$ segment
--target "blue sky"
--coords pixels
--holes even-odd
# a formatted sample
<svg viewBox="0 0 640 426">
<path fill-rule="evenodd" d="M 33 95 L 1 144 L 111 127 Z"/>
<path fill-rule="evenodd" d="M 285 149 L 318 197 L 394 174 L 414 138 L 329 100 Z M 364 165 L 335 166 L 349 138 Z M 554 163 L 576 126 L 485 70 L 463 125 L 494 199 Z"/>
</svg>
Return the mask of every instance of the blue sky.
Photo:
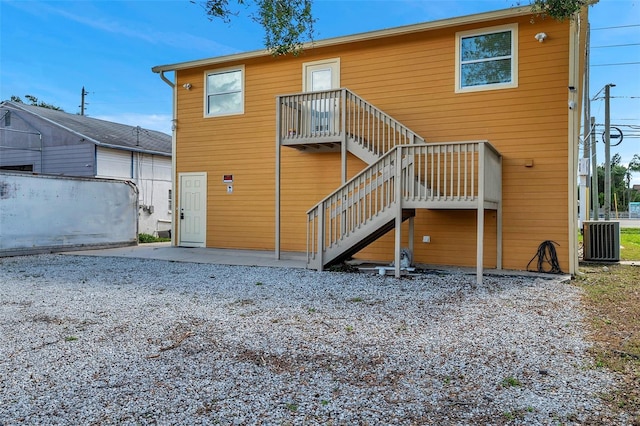
<svg viewBox="0 0 640 426">
<path fill-rule="evenodd" d="M 79 113 L 82 86 L 88 91 L 86 114 L 93 117 L 171 133 L 171 89 L 150 69 L 157 65 L 169 64 L 263 48 L 263 30 L 244 14 L 229 23 L 208 20 L 198 0 L 193 4 L 189 0 L 79 1 L 0 0 L 0 100 L 6 100 L 13 96 L 33 95 L 42 101 L 56 105 L 71 113 Z M 591 98 L 605 85 L 612 82 L 611 123 L 621 127 L 626 136 L 620 145 L 612 148 L 612 154 L 619 153 L 625 165 L 640 148 L 640 0 L 601 0 L 590 9 L 591 33 Z M 317 40 L 326 38 L 511 7 L 516 3 L 527 4 L 529 0 L 387 0 L 347 1 L 315 0 L 313 9 L 316 19 Z M 599 95 L 592 103 L 592 113 L 599 124 L 604 124 L 604 102 Z M 599 143 L 598 164 L 604 161 L 603 144 Z M 635 174 L 633 183 L 640 184 L 640 174 Z"/>
</svg>

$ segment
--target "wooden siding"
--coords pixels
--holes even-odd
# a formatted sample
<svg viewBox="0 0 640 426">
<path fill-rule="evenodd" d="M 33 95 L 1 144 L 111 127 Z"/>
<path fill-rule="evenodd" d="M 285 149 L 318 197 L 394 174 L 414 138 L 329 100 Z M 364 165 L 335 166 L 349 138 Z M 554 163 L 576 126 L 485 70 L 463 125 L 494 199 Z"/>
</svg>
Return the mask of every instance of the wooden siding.
<svg viewBox="0 0 640 426">
<path fill-rule="evenodd" d="M 440 142 L 486 139 L 503 155 L 504 241 L 503 268 L 524 269 L 540 243 L 548 239 L 558 242 L 561 268 L 568 269 L 568 126 L 569 24 L 537 19 L 532 25 L 529 16 L 452 29 L 431 31 L 305 51 L 300 57 L 260 58 L 220 66 L 245 65 L 245 114 L 203 119 L 205 73 L 211 68 L 196 68 L 177 71 L 177 132 L 176 173 L 208 171 L 207 247 L 274 249 L 275 179 L 275 96 L 302 91 L 302 62 L 340 57 L 341 86 L 348 88 L 406 125 L 430 142 Z M 513 23 L 518 22 L 519 78 L 518 88 L 454 94 L 455 32 Z M 284 147 L 281 151 L 282 159 L 281 201 L 282 213 L 282 251 L 304 251 L 306 238 L 305 211 L 340 184 L 340 154 L 316 154 Z M 415 261 L 422 263 L 471 266 L 475 264 L 475 211 L 419 211 L 415 220 Z M 359 257 L 390 261 L 393 256 L 392 236 L 386 236 L 361 252 Z M 495 266 L 495 212 L 487 212 L 485 266 Z M 348 169 L 350 177 L 365 166 L 361 161 L 350 155 Z M 229 194 L 221 178 L 226 174 L 234 175 L 233 193 Z M 540 44 L 533 36 L 542 30 L 550 36 Z M 422 235 L 431 235 L 432 243 L 422 244 Z M 194 85 L 190 91 L 182 89 L 184 82 Z M 524 167 L 527 160 L 533 160 L 534 167 Z"/>
<path fill-rule="evenodd" d="M 57 174 L 71 176 L 94 177 L 94 155 L 95 146 L 90 143 L 81 143 L 76 145 L 68 145 L 50 146 L 46 147 L 44 151 L 42 173 L 51 174 Z"/>
</svg>

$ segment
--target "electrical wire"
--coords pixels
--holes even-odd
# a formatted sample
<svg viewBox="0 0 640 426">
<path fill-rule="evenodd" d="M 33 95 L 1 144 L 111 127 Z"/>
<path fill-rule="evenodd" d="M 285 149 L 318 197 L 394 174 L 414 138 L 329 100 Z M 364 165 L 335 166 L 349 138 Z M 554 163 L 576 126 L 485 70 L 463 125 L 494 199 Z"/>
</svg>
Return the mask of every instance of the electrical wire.
<svg viewBox="0 0 640 426">
<path fill-rule="evenodd" d="M 536 253 L 532 258 L 527 265 L 527 271 L 531 272 L 554 273 L 558 274 L 563 273 L 560 267 L 555 247 L 558 243 L 550 240 L 546 240 L 541 243 L 538 248 Z M 537 257 L 537 271 L 529 269 L 530 265 Z M 549 264 L 549 269 L 545 271 L 545 264 Z"/>
</svg>

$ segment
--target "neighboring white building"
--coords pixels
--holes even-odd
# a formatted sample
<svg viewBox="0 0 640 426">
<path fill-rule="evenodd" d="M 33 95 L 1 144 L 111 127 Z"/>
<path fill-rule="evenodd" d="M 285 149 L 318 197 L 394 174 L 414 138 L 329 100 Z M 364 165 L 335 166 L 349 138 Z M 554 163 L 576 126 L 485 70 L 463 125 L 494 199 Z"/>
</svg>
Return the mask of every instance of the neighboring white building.
<svg viewBox="0 0 640 426">
<path fill-rule="evenodd" d="M 138 232 L 156 235 L 160 231 L 168 231 L 171 227 L 171 136 L 161 132 L 141 128 L 9 101 L 2 101 L 0 105 L 0 169 L 54 175 L 106 178 L 129 180 L 135 183 L 139 192 L 139 209 Z"/>
</svg>

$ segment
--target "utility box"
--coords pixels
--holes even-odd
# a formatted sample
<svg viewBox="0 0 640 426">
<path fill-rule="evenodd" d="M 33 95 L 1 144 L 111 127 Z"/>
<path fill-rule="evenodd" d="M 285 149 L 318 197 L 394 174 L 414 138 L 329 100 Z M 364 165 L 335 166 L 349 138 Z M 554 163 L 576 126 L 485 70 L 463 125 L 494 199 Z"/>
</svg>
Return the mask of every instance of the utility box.
<svg viewBox="0 0 640 426">
<path fill-rule="evenodd" d="M 616 221 L 585 221 L 583 224 L 583 246 L 584 252 L 583 256 L 584 260 L 593 261 L 612 261 L 616 262 L 620 260 L 620 223 Z"/>
</svg>

